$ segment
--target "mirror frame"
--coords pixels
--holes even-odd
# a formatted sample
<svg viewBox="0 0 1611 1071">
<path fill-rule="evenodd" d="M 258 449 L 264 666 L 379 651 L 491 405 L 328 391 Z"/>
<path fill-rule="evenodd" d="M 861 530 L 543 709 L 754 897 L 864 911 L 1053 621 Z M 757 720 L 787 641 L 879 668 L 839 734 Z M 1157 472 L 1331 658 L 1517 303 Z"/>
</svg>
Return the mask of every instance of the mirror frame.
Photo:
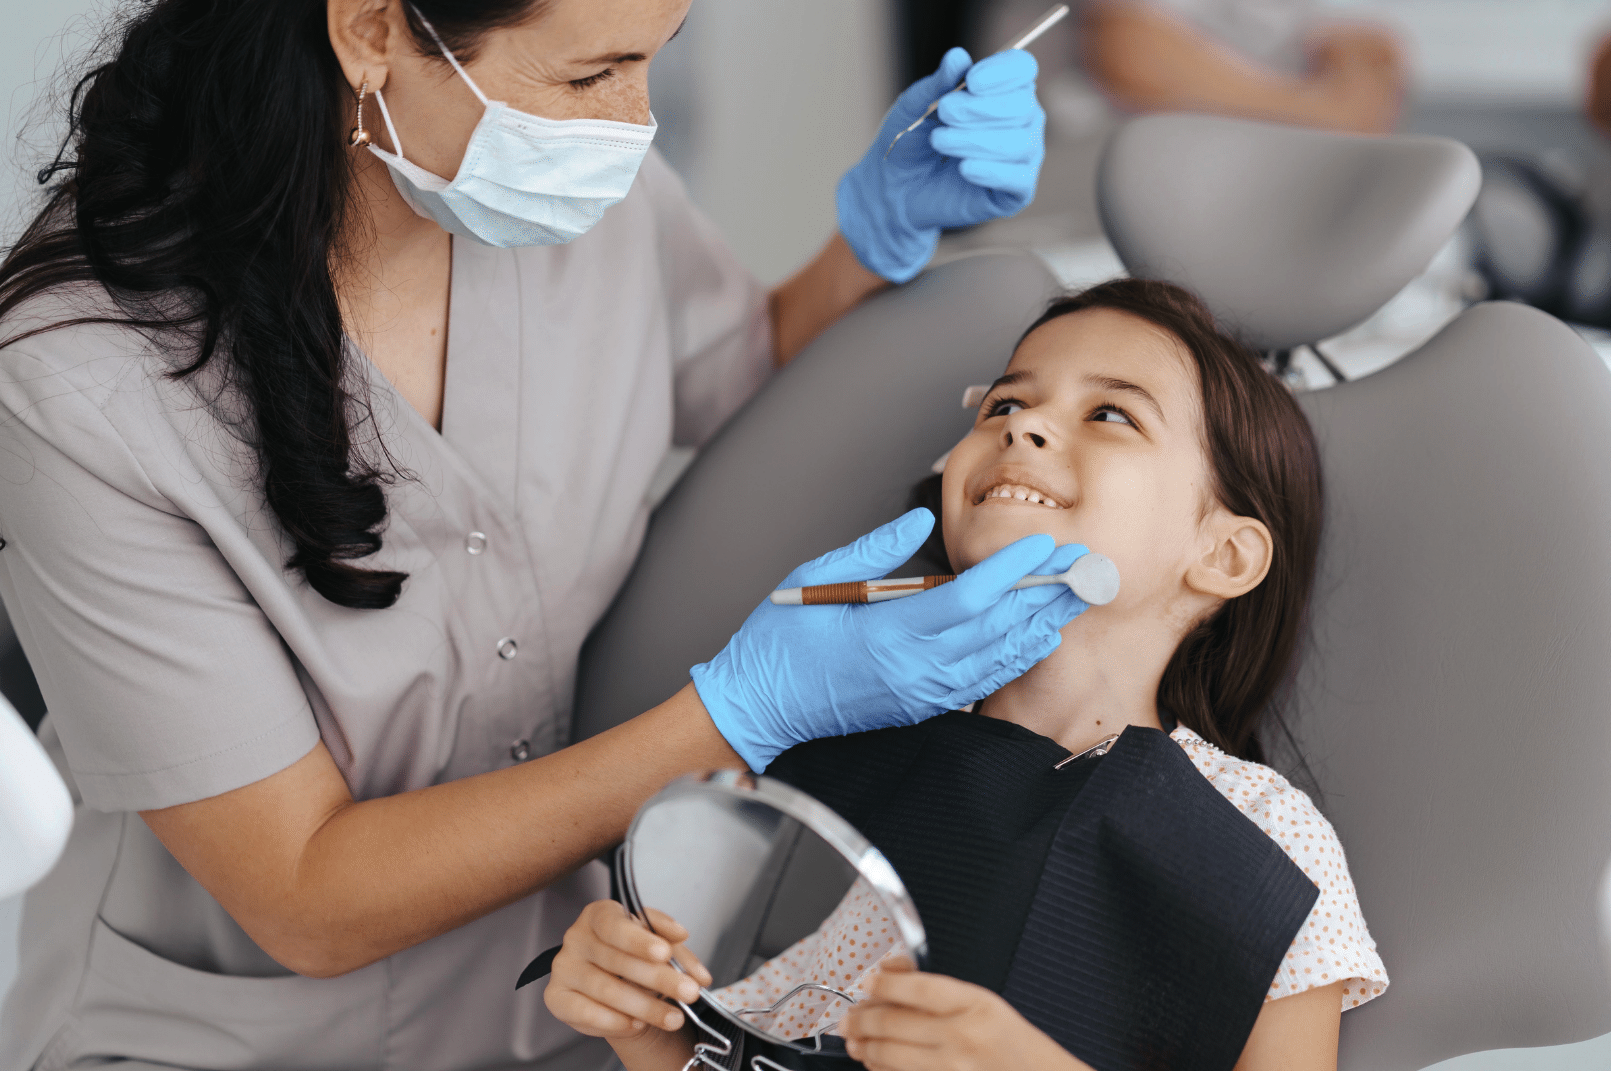
<svg viewBox="0 0 1611 1071">
<path fill-rule="evenodd" d="M 631 847 L 645 814 L 658 804 L 693 795 L 714 796 L 767 805 L 795 820 L 829 844 L 875 890 L 920 971 L 927 963 L 926 933 L 915 906 L 897 872 L 880 851 L 838 814 L 806 793 L 780 781 L 746 771 L 718 770 L 679 778 L 649 800 L 639 810 L 617 855 L 619 885 L 627 909 L 652 930 L 638 889 Z M 710 991 L 701 987 L 702 1003 L 745 1032 L 771 1045 L 789 1046 L 800 1052 L 814 1054 L 819 1051 L 796 1041 L 786 1041 L 759 1030 L 713 999 Z M 681 1007 L 704 1030 L 711 1031 L 688 1006 Z"/>
</svg>

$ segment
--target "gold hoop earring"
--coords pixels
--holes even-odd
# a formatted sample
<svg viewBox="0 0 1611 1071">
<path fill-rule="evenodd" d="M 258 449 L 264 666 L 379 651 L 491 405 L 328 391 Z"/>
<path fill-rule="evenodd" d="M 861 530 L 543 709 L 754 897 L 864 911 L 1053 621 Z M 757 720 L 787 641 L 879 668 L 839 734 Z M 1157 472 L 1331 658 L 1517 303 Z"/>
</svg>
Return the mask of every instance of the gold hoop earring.
<svg viewBox="0 0 1611 1071">
<path fill-rule="evenodd" d="M 371 136 L 363 127 L 363 108 L 368 86 L 367 80 L 362 83 L 358 94 L 357 113 L 357 124 L 349 134 L 348 145 L 355 148 L 366 146 L 371 143 Z"/>
</svg>

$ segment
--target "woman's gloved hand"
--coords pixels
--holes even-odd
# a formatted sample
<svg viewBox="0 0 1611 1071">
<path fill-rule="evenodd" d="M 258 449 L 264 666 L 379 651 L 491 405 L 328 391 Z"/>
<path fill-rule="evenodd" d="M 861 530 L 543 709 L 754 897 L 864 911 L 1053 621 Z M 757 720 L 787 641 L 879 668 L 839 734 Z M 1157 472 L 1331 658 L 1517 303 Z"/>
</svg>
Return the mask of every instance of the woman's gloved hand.
<svg viewBox="0 0 1611 1071">
<path fill-rule="evenodd" d="M 1033 200 L 1044 153 L 1045 115 L 1036 97 L 1037 61 L 1026 51 L 1009 49 L 974 64 L 966 51 L 955 47 L 945 55 L 938 72 L 911 85 L 892 106 L 867 154 L 842 179 L 836 191 L 840 230 L 864 267 L 893 282 L 904 283 L 919 273 L 933 255 L 942 229 L 971 225 L 1018 212 Z M 886 158 L 891 141 L 939 98 L 938 115 L 901 138 Z M 968 87 L 952 91 L 965 74 Z"/>
<path fill-rule="evenodd" d="M 781 751 L 809 740 L 913 723 L 981 699 L 1026 671 L 1061 644 L 1060 629 L 1087 608 L 1064 584 L 1010 591 L 1028 573 L 1061 573 L 1088 550 L 1075 544 L 1056 549 L 1050 536 L 1038 535 L 1019 540 L 940 587 L 907 598 L 868 605 L 777 606 L 765 599 L 715 659 L 690 669 L 695 688 L 721 734 L 753 770 L 762 772 Z M 789 587 L 877 579 L 904 562 L 924 543 L 935 521 L 928 509 L 916 509 L 854 542 L 796 569 L 780 586 Z"/>
</svg>

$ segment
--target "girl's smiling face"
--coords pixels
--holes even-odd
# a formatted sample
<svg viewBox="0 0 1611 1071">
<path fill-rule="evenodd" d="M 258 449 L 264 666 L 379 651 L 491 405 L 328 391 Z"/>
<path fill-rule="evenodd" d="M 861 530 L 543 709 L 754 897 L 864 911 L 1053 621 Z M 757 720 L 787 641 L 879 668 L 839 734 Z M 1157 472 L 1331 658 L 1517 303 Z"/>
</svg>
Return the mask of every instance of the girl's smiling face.
<svg viewBox="0 0 1611 1071">
<path fill-rule="evenodd" d="M 1062 544 L 1079 542 L 1114 559 L 1124 583 L 1110 613 L 1149 609 L 1175 619 L 1186 573 L 1213 541 L 1207 523 L 1216 506 L 1206 452 L 1196 360 L 1170 332 L 1132 315 L 1094 307 L 1052 320 L 1033 331 L 1019 346 L 1008 367 L 981 404 L 974 429 L 951 453 L 942 478 L 943 528 L 949 560 L 959 572 L 1025 535 L 1045 532 Z"/>
</svg>

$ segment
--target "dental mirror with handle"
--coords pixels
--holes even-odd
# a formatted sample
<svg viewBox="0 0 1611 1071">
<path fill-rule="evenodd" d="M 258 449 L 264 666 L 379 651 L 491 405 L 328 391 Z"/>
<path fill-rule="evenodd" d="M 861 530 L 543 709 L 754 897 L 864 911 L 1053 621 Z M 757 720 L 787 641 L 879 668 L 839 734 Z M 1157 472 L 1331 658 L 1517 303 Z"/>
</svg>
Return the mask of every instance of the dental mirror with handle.
<svg viewBox="0 0 1611 1071">
<path fill-rule="evenodd" d="M 811 605 L 875 603 L 917 594 L 956 580 L 955 574 L 886 579 L 779 589 L 770 594 L 771 602 L 777 605 Z M 1027 576 L 1012 586 L 1015 590 L 1054 584 L 1066 584 L 1079 599 L 1091 606 L 1108 605 L 1118 596 L 1120 585 L 1119 571 L 1113 561 L 1102 554 L 1092 552 L 1081 556 L 1065 573 Z"/>
</svg>

